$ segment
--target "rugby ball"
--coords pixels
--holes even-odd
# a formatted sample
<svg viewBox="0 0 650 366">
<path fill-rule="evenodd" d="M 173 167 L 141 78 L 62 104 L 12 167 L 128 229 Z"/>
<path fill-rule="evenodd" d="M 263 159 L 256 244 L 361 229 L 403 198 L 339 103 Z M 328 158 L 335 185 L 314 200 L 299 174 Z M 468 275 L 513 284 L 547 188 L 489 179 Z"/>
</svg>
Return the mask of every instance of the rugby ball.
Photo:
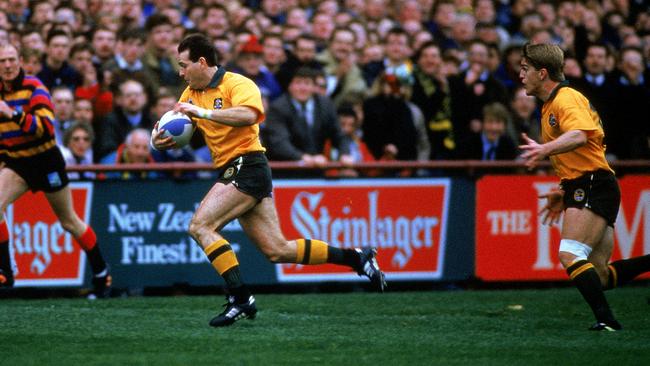
<svg viewBox="0 0 650 366">
<path fill-rule="evenodd" d="M 189 143 L 193 134 L 195 127 L 195 125 L 189 117 L 185 113 L 176 112 L 172 110 L 165 113 L 160 119 L 158 123 L 158 130 L 165 130 L 162 136 L 165 137 L 171 136 L 174 141 L 175 141 L 178 148 L 183 147 Z"/>
</svg>

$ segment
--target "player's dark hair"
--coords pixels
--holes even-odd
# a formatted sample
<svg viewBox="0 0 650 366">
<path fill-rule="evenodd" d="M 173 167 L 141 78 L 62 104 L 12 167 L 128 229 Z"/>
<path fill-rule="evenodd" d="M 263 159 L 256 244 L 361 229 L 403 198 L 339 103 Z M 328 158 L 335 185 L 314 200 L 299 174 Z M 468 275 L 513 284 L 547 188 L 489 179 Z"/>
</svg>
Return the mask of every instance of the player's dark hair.
<svg viewBox="0 0 650 366">
<path fill-rule="evenodd" d="M 178 47 L 178 52 L 179 54 L 189 49 L 189 59 L 193 62 L 197 62 L 201 56 L 205 59 L 208 66 L 217 66 L 217 50 L 207 37 L 201 34 L 196 33 L 188 36 L 181 41 Z"/>
</svg>

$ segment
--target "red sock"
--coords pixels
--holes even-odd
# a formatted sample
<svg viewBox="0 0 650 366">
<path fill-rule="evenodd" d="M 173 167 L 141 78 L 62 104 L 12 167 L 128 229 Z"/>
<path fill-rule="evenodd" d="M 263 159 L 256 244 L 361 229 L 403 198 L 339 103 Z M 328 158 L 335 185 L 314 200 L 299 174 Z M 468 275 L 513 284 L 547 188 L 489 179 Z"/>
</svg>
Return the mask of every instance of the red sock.
<svg viewBox="0 0 650 366">
<path fill-rule="evenodd" d="M 9 234 L 7 225 L 5 220 L 0 221 L 0 270 L 4 271 L 6 276 L 10 276 L 12 272 L 10 255 L 9 250 Z"/>
<path fill-rule="evenodd" d="M 7 221 L 3 220 L 2 221 L 0 224 L 0 243 L 8 242 L 9 240 L 9 230 L 7 227 Z"/>
<path fill-rule="evenodd" d="M 7 225 L 5 220 L 3 220 L 0 224 L 0 243 L 8 242 L 9 240 L 9 234 Z"/>
<path fill-rule="evenodd" d="M 92 250 L 95 246 L 97 241 L 96 235 L 92 228 L 88 225 L 87 228 L 85 232 L 80 236 L 76 239 L 76 240 L 79 245 L 83 250 L 88 251 Z"/>
</svg>

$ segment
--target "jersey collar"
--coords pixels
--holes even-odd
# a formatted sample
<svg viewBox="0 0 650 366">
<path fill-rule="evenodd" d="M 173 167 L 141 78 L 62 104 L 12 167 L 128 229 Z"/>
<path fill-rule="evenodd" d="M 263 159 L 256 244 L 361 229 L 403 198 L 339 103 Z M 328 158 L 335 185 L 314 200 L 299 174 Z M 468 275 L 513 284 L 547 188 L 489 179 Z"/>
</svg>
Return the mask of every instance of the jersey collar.
<svg viewBox="0 0 650 366">
<path fill-rule="evenodd" d="M 216 88 L 220 83 L 224 76 L 226 72 L 225 68 L 218 66 L 216 73 L 213 76 L 211 80 L 208 85 L 209 88 Z"/>
<path fill-rule="evenodd" d="M 565 80 L 561 82 L 554 88 L 549 96 L 548 100 L 546 102 L 553 100 L 561 88 L 570 86 L 569 85 L 569 81 L 567 80 Z"/>
</svg>

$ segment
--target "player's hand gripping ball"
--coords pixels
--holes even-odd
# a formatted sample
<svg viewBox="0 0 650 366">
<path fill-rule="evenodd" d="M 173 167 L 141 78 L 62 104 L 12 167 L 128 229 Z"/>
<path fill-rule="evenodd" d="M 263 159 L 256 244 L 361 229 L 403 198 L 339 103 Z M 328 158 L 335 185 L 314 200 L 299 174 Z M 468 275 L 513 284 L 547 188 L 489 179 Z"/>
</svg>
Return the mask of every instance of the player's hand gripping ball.
<svg viewBox="0 0 650 366">
<path fill-rule="evenodd" d="M 171 136 L 178 148 L 183 147 L 189 143 L 195 129 L 195 124 L 186 114 L 172 111 L 167 111 L 160 119 L 158 123 L 158 130 L 165 130 L 162 136 L 165 137 Z"/>
</svg>

